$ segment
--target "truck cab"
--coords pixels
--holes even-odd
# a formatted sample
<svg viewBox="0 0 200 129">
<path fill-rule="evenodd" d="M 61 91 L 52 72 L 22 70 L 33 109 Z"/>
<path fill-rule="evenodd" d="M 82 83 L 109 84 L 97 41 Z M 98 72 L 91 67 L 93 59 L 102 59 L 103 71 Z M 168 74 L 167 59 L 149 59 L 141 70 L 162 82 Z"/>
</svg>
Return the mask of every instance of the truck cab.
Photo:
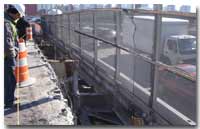
<svg viewBox="0 0 200 129">
<path fill-rule="evenodd" d="M 171 36 L 165 40 L 163 52 L 164 59 L 163 57 L 163 62 L 169 65 L 173 65 L 185 63 L 195 64 L 196 62 L 196 37 L 191 35 L 173 35 L 175 36 Z"/>
</svg>

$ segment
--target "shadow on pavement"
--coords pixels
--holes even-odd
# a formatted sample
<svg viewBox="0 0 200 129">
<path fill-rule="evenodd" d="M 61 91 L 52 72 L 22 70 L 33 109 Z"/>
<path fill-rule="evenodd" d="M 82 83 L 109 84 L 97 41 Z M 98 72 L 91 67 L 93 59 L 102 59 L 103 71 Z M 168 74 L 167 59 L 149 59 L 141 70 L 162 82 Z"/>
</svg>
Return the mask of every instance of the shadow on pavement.
<svg viewBox="0 0 200 129">
<path fill-rule="evenodd" d="M 33 101 L 29 103 L 24 104 L 20 104 L 20 111 L 27 109 L 32 107 L 37 106 L 41 104 L 43 104 L 54 100 L 50 98 L 43 98 L 35 101 Z M 4 109 L 4 115 L 9 115 L 9 114 L 17 112 L 17 108 L 16 107 L 12 107 L 14 108 Z"/>
</svg>

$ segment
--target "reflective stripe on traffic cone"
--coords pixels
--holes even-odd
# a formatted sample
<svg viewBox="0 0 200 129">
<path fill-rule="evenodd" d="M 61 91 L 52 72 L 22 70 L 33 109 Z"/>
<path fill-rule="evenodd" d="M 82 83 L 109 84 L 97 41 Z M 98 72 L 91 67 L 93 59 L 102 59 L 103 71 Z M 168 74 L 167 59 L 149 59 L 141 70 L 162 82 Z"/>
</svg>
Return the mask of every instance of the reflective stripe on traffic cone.
<svg viewBox="0 0 200 129">
<path fill-rule="evenodd" d="M 32 85 L 35 81 L 35 79 L 34 78 L 30 78 L 29 76 L 29 72 L 27 58 L 27 51 L 24 40 L 21 37 L 19 40 L 19 52 L 17 61 L 17 65 L 15 69 L 15 74 L 17 83 L 19 83 L 20 87 L 23 87 Z"/>
<path fill-rule="evenodd" d="M 27 27 L 26 30 L 26 39 L 29 40 L 33 40 L 32 33 L 32 27 L 30 26 L 31 27 Z"/>
</svg>

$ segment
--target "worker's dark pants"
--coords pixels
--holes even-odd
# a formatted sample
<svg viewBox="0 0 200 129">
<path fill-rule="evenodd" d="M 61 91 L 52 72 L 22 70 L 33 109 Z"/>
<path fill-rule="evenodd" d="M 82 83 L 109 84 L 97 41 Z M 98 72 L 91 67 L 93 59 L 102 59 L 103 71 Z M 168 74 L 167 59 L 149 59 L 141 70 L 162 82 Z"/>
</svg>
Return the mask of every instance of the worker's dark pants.
<svg viewBox="0 0 200 129">
<path fill-rule="evenodd" d="M 16 81 L 13 71 L 12 67 L 16 66 L 15 65 L 15 59 L 10 59 L 6 58 L 8 59 L 4 59 L 4 104 L 7 105 L 13 104 L 14 100 L 14 94 L 16 86 Z"/>
</svg>

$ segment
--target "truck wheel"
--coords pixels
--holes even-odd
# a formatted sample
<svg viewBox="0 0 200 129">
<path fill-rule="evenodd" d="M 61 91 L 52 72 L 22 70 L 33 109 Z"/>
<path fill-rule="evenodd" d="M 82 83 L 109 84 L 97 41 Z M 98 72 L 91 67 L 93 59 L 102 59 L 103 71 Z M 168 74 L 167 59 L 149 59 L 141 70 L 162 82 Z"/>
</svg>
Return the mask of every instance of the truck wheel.
<svg viewBox="0 0 200 129">
<path fill-rule="evenodd" d="M 166 62 L 167 65 L 171 65 L 171 60 L 170 62 L 169 58 L 166 58 L 165 64 Z"/>
<path fill-rule="evenodd" d="M 168 57 L 164 56 L 162 56 L 161 61 L 166 64 L 169 65 L 171 65 L 171 62 Z"/>
</svg>

